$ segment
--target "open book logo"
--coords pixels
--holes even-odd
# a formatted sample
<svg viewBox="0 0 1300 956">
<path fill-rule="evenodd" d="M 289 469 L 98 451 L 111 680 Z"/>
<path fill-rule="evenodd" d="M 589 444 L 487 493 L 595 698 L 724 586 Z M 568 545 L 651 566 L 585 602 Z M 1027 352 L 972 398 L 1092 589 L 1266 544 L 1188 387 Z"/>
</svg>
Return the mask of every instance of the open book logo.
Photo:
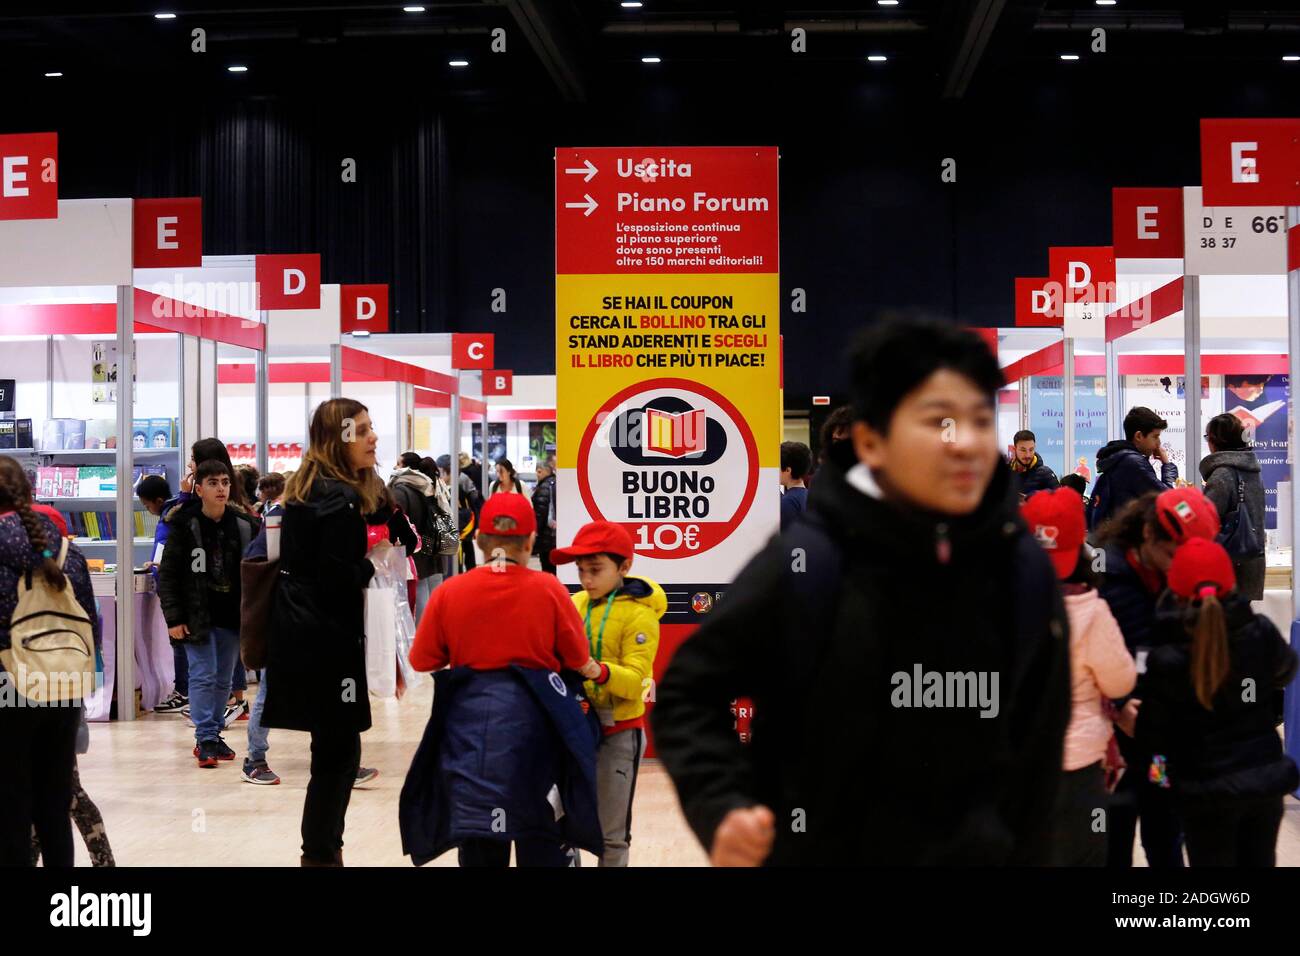
<svg viewBox="0 0 1300 956">
<path fill-rule="evenodd" d="M 706 450 L 707 440 L 706 434 L 707 422 L 705 410 L 697 409 L 675 414 L 654 408 L 647 408 L 644 413 L 642 451 L 647 454 L 654 453 L 676 458 L 702 453 Z"/>
</svg>

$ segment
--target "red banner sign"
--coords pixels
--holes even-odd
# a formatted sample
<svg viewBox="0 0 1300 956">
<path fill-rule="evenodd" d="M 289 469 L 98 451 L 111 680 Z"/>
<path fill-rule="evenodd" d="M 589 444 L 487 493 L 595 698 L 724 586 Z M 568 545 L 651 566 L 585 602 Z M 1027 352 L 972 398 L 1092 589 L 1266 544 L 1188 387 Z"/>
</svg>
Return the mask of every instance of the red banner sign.
<svg viewBox="0 0 1300 956">
<path fill-rule="evenodd" d="M 490 370 L 494 364 L 494 335 L 490 333 L 452 333 L 452 369 L 475 369 Z"/>
<path fill-rule="evenodd" d="M 1113 247 L 1050 247 L 1049 252 L 1049 272 L 1052 280 L 1062 285 L 1063 304 L 1106 302 L 1115 302 L 1116 269 Z"/>
<path fill-rule="evenodd" d="M 1300 119 L 1201 119 L 1202 198 L 1205 206 L 1259 206 L 1300 204 Z"/>
<path fill-rule="evenodd" d="M 512 370 L 489 370 L 483 372 L 482 385 L 482 395 L 487 396 L 510 396 L 512 392 Z"/>
<path fill-rule="evenodd" d="M 1184 253 L 1183 190 L 1178 187 L 1168 188 L 1116 188 L 1112 190 L 1113 242 L 1114 256 L 1120 258 L 1182 258 Z"/>
<path fill-rule="evenodd" d="M 0 134 L 0 220 L 43 219 L 58 219 L 57 133 Z"/>
<path fill-rule="evenodd" d="M 363 285 L 341 285 L 340 290 L 340 324 L 342 333 L 363 332 L 383 333 L 389 331 L 388 285 L 384 284 L 367 284 Z"/>
<path fill-rule="evenodd" d="M 1062 283 L 1049 278 L 1028 278 L 1016 277 L 1015 282 L 1015 325 L 1021 327 L 1061 327 L 1063 320 L 1062 297 Z"/>
</svg>

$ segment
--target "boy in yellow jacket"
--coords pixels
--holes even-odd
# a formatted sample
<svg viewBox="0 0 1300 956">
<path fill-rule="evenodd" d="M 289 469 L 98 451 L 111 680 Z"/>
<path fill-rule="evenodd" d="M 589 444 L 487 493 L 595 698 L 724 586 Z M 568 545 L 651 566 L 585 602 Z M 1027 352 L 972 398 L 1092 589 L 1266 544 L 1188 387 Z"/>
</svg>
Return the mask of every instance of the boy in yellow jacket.
<svg viewBox="0 0 1300 956">
<path fill-rule="evenodd" d="M 552 550 L 550 559 L 555 565 L 577 561 L 581 589 L 572 598 L 583 621 L 591 655 L 601 668 L 600 676 L 586 682 L 586 692 L 601 721 L 605 735 L 598 753 L 597 772 L 598 806 L 604 837 L 604 850 L 599 865 L 605 867 L 628 865 L 632 802 L 645 739 L 645 702 L 653 680 L 653 667 L 659 641 L 659 621 L 666 609 L 666 598 L 661 586 L 647 578 L 630 576 L 634 545 L 628 532 L 613 522 L 591 522 L 579 530 L 571 547 Z"/>
</svg>

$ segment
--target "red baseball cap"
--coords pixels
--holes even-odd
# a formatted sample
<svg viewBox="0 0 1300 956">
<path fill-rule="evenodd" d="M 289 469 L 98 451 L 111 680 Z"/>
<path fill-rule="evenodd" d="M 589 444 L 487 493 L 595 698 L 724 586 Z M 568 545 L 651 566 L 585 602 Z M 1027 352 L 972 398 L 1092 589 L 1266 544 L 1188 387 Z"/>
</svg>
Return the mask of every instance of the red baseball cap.
<svg viewBox="0 0 1300 956">
<path fill-rule="evenodd" d="M 479 531 L 491 535 L 526 537 L 536 531 L 536 520 L 533 508 L 529 500 L 521 494 L 505 492 L 490 495 L 480 511 Z"/>
<path fill-rule="evenodd" d="M 1059 578 L 1063 579 L 1070 576 L 1078 564 L 1081 548 L 1086 536 L 1086 525 L 1081 496 L 1070 487 L 1059 487 L 1051 491 L 1041 491 L 1032 495 L 1021 507 L 1022 516 L 1035 538 L 1048 554 Z"/>
<path fill-rule="evenodd" d="M 1194 538 L 1201 538 L 1212 542 L 1220 530 L 1220 521 L 1217 509 L 1200 490 L 1190 487 L 1169 489 L 1159 494 L 1156 500 L 1156 510 L 1157 520 L 1174 541 L 1180 544 Z"/>
<path fill-rule="evenodd" d="M 69 535 L 69 529 L 63 514 L 53 507 L 49 505 L 41 503 L 34 503 L 30 506 L 32 511 L 46 516 L 54 523 L 61 535 L 65 537 Z"/>
<path fill-rule="evenodd" d="M 1168 586 L 1182 598 L 1189 600 L 1204 596 L 1211 591 L 1220 597 L 1236 588 L 1235 572 L 1230 558 L 1224 548 L 1216 542 L 1200 537 L 1192 538 L 1178 548 L 1166 574 Z"/>
<path fill-rule="evenodd" d="M 620 525 L 606 521 L 597 521 L 586 524 L 578 531 L 571 546 L 552 550 L 550 557 L 553 564 L 569 563 L 580 557 L 605 553 L 618 555 L 624 558 L 634 558 L 634 545 L 630 534 Z"/>
</svg>

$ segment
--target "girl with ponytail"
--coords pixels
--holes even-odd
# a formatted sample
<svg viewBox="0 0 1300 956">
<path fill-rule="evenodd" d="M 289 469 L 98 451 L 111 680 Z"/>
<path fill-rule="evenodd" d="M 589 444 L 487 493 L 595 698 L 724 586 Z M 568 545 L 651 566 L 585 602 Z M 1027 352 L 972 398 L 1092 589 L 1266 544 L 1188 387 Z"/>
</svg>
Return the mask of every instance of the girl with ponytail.
<svg viewBox="0 0 1300 956">
<path fill-rule="evenodd" d="M 1238 592 L 1232 561 L 1221 545 L 1203 538 L 1193 538 L 1178 547 L 1167 573 L 1168 589 L 1157 610 L 1157 626 L 1169 639 L 1150 653 L 1136 728 L 1138 740 L 1155 756 L 1150 767 L 1130 767 L 1129 771 L 1147 774 L 1172 793 L 1182 821 L 1189 862 L 1191 866 L 1273 866 L 1284 795 L 1300 786 L 1300 773 L 1291 758 L 1284 754 L 1276 728 L 1283 689 L 1295 673 L 1298 658 L 1269 619 L 1252 611 L 1249 599 Z"/>
<path fill-rule="evenodd" d="M 81 721 L 81 706 L 18 706 L 14 687 L 0 667 L 0 813 L 0 865 L 30 866 L 32 832 L 39 839 L 46 866 L 73 866 L 73 848 L 69 812 L 73 802 L 76 734 Z M 30 484 L 20 465 L 12 457 L 0 456 L 0 650 L 10 647 L 10 625 L 18 600 L 18 583 L 29 571 L 60 592 L 71 585 L 75 598 L 93 622 L 96 647 L 101 639 L 94 597 L 84 555 L 70 542 L 62 569 L 56 561 L 62 540 L 52 521 L 33 511 Z"/>
</svg>

